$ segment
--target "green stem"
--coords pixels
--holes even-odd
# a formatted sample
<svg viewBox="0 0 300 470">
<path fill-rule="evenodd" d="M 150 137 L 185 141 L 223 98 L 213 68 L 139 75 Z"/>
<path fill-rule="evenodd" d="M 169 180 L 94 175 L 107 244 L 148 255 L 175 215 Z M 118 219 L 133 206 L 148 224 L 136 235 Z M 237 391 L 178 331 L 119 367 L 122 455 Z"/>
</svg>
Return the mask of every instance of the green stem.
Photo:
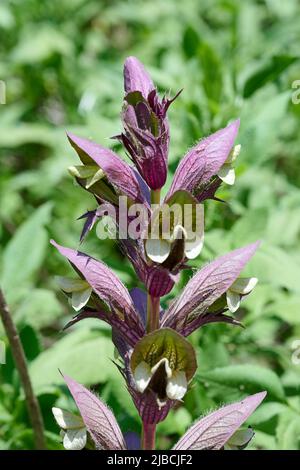
<svg viewBox="0 0 300 470">
<path fill-rule="evenodd" d="M 156 428 L 156 424 L 149 424 L 143 423 L 142 434 L 142 439 L 141 446 L 143 450 L 154 450 L 155 448 L 155 442 Z"/>
</svg>

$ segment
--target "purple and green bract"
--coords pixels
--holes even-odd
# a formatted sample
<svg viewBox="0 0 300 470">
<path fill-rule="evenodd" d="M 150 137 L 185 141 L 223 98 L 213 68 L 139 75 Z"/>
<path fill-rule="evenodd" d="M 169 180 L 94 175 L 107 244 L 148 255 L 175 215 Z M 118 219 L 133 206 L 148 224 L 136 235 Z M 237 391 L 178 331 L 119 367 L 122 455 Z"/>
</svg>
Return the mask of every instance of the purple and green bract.
<svg viewBox="0 0 300 470">
<path fill-rule="evenodd" d="M 144 289 L 135 288 L 129 291 L 108 266 L 84 253 L 52 243 L 74 268 L 80 281 L 74 284 L 67 282 L 66 293 L 74 296 L 81 308 L 66 328 L 85 318 L 99 318 L 112 327 L 112 340 L 121 359 L 116 363 L 143 423 L 141 439 L 132 434 L 123 435 L 111 411 L 100 399 L 72 379 L 65 376 L 66 382 L 79 410 L 87 430 L 98 449 L 121 450 L 136 448 L 151 449 L 155 448 L 155 430 L 157 423 L 165 419 L 172 408 L 180 404 L 197 369 L 196 357 L 192 346 L 187 337 L 197 329 L 208 323 L 223 322 L 235 325 L 241 325 L 228 311 L 226 295 L 258 247 L 259 241 L 237 249 L 214 260 L 195 273 L 181 293 L 165 311 L 161 307 L 160 298 L 169 293 L 178 281 L 182 270 L 188 268 L 185 246 L 187 239 L 175 236 L 166 255 L 161 261 L 154 261 L 142 238 L 117 239 L 120 248 L 131 262 Z M 116 137 L 124 146 L 132 161 L 132 165 L 125 162 L 114 152 L 84 138 L 68 133 L 68 139 L 80 158 L 81 165 L 71 170 L 80 186 L 91 194 L 96 202 L 96 207 L 82 216 L 85 220 L 81 241 L 104 214 L 103 207 L 113 208 L 120 214 L 119 196 L 126 196 L 129 204 L 142 204 L 149 216 L 148 225 L 153 214 L 151 202 L 161 204 L 176 200 L 190 200 L 202 205 L 206 199 L 218 200 L 215 194 L 222 182 L 218 174 L 230 159 L 239 126 L 239 120 L 233 121 L 229 125 L 197 143 L 182 159 L 178 166 L 166 197 L 161 201 L 160 192 L 167 178 L 170 131 L 166 113 L 174 99 L 160 98 L 156 88 L 144 67 L 135 57 L 128 57 L 124 67 L 124 81 L 125 93 L 122 114 L 123 132 Z M 265 397 L 266 392 L 259 392 L 236 403 L 225 406 L 197 421 L 175 445 L 174 450 L 221 449 Z M 241 294 L 235 293 L 239 302 L 244 294 L 242 289 Z M 178 232 L 186 233 L 184 228 L 180 227 Z"/>
</svg>

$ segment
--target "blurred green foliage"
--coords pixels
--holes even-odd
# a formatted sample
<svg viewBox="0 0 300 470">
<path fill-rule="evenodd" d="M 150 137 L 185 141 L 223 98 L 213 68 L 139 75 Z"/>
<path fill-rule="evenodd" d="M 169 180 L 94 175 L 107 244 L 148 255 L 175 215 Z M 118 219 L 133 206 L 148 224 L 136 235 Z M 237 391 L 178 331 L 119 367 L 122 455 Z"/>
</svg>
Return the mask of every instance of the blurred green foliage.
<svg viewBox="0 0 300 470">
<path fill-rule="evenodd" d="M 210 201 L 206 205 L 206 236 L 204 252 L 193 266 L 198 267 L 214 257 L 259 238 L 263 240 L 261 248 L 246 271 L 259 278 L 259 285 L 237 314 L 245 326 L 244 330 L 226 325 L 209 325 L 192 335 L 191 339 L 197 350 L 199 371 L 182 405 L 159 426 L 159 448 L 168 448 L 198 416 L 219 405 L 263 389 L 268 390 L 268 397 L 249 421 L 257 432 L 251 448 L 276 449 L 300 449 L 300 365 L 292 364 L 293 342 L 300 338 L 300 216 L 300 152 L 300 106 L 292 103 L 292 84 L 299 76 L 300 7 L 297 0 L 187 0 L 180 2 L 173 0 L 50 0 L 2 0 L 0 4 L 0 79 L 7 83 L 7 105 L 0 105 L 0 194 L 1 282 L 19 329 L 29 363 L 33 383 L 43 411 L 49 449 L 61 448 L 59 434 L 51 413 L 53 404 L 72 410 L 75 406 L 63 384 L 58 368 L 100 393 L 113 409 L 123 430 L 139 431 L 139 420 L 121 378 L 111 360 L 113 356 L 109 328 L 97 320 L 79 324 L 65 334 L 60 330 L 73 313 L 55 285 L 53 275 L 70 273 L 70 269 L 48 244 L 50 236 L 66 246 L 77 247 L 82 222 L 75 220 L 94 205 L 92 199 L 73 184 L 65 169 L 77 160 L 65 137 L 66 128 L 125 153 L 108 138 L 120 130 L 119 116 L 122 99 L 122 62 L 127 55 L 136 55 L 146 64 L 160 90 L 175 94 L 181 87 L 185 90 L 170 110 L 171 137 L 170 178 L 184 152 L 200 138 L 227 124 L 230 119 L 241 117 L 241 126 L 238 142 L 243 146 L 237 165 L 237 181 L 233 188 L 223 187 L 218 195 L 229 203 L 223 204 Z M 19 380 L 7 345 L 7 364 L 0 366 L 0 449 L 29 449 L 34 445 Z M 111 241 L 101 242 L 92 233 L 82 249 L 108 262 L 129 288 L 136 284 L 133 272 Z M 163 303 L 168 304 L 190 275 L 190 271 Z M 5 336 L 0 326 L 0 339 Z"/>
</svg>

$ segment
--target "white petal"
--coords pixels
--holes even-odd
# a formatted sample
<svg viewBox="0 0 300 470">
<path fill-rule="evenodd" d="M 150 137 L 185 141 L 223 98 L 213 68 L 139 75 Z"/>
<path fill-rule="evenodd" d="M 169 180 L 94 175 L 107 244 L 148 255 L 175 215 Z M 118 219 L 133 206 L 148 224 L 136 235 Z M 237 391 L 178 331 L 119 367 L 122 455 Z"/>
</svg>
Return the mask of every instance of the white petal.
<svg viewBox="0 0 300 470">
<path fill-rule="evenodd" d="M 72 293 L 71 304 L 75 311 L 78 311 L 82 309 L 87 303 L 90 297 L 92 292 L 92 288 L 87 289 Z"/>
<path fill-rule="evenodd" d="M 68 430 L 65 434 L 64 438 L 63 439 L 63 445 L 66 450 L 81 450 L 85 447 L 87 440 L 87 433 L 85 428 L 82 428 L 78 430 Z"/>
<path fill-rule="evenodd" d="M 220 179 L 224 182 L 229 185 L 233 185 L 235 181 L 235 172 L 234 168 L 232 168 L 231 164 L 224 164 L 220 169 L 218 173 L 217 173 Z"/>
<path fill-rule="evenodd" d="M 174 372 L 172 376 L 168 381 L 166 389 L 166 393 L 169 398 L 171 399 L 178 400 L 182 399 L 185 394 L 187 390 L 187 383 L 186 376 L 184 372 L 185 371 L 177 371 L 179 372 Z"/>
<path fill-rule="evenodd" d="M 240 294 L 235 293 L 230 290 L 229 289 L 226 293 L 227 307 L 228 305 L 229 310 L 233 313 L 237 311 L 240 305 Z"/>
<path fill-rule="evenodd" d="M 133 375 L 138 389 L 142 394 L 147 387 L 150 381 L 151 377 L 151 371 L 149 366 L 146 362 L 142 361 L 136 368 Z"/>
<path fill-rule="evenodd" d="M 238 293 L 242 295 L 246 295 L 250 293 L 255 287 L 258 281 L 258 279 L 254 277 L 250 277 L 252 278 L 239 278 L 234 282 L 230 288 L 231 291 Z"/>
<path fill-rule="evenodd" d="M 145 243 L 145 249 L 148 257 L 153 261 L 159 263 L 163 263 L 168 257 L 170 253 L 171 248 L 171 244 L 168 241 L 159 239 L 147 239 Z"/>
<path fill-rule="evenodd" d="M 226 161 L 226 163 L 230 163 L 234 162 L 239 155 L 241 150 L 241 145 L 239 144 L 237 145 L 235 145 L 228 158 Z"/>
<path fill-rule="evenodd" d="M 151 374 L 154 375 L 154 374 L 159 367 L 163 362 L 165 366 L 165 370 L 167 378 L 170 378 L 172 375 L 172 370 L 170 367 L 169 362 L 167 358 L 162 358 L 158 363 L 153 366 L 151 370 Z"/>
<path fill-rule="evenodd" d="M 89 287 L 89 285 L 85 280 L 77 279 L 73 279 L 65 277 L 59 276 L 55 276 L 55 279 L 60 289 L 67 293 L 70 293 L 82 290 L 88 287 Z"/>
<path fill-rule="evenodd" d="M 83 427 L 84 427 L 84 423 L 81 417 L 74 414 L 68 411 L 56 407 L 52 407 L 52 412 L 57 423 L 61 428 L 66 430 L 69 429 L 79 429 Z"/>
<path fill-rule="evenodd" d="M 193 259 L 197 257 L 200 253 L 202 250 L 204 242 L 204 231 L 202 235 L 203 236 L 196 236 L 196 238 L 192 241 L 186 241 L 186 245 L 185 252 L 187 258 L 189 259 Z"/>
<path fill-rule="evenodd" d="M 197 206 L 196 217 L 197 218 L 196 223 L 196 234 L 193 230 L 192 224 L 192 220 L 188 224 L 185 220 L 185 227 L 187 235 L 187 238 L 185 246 L 185 253 L 187 258 L 192 259 L 196 258 L 200 253 L 203 247 L 204 241 L 204 208 L 203 204 Z"/>
</svg>

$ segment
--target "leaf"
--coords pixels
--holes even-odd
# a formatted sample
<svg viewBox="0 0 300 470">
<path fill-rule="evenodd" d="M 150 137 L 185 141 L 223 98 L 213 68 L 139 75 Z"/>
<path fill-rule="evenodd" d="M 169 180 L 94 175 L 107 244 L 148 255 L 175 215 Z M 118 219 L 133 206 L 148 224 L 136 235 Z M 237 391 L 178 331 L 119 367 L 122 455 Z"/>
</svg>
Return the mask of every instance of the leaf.
<svg viewBox="0 0 300 470">
<path fill-rule="evenodd" d="M 285 450 L 300 450 L 300 419 L 299 415 L 295 414 L 294 411 L 289 410 L 281 415 L 278 426 L 276 430 L 277 439 L 280 444 L 280 449 Z"/>
<path fill-rule="evenodd" d="M 280 380 L 276 374 L 271 370 L 261 366 L 242 364 L 244 365 L 233 365 L 215 369 L 211 371 L 203 372 L 198 372 L 198 377 L 202 380 L 237 389 L 238 388 L 247 392 L 252 392 L 262 388 L 268 392 L 268 396 L 272 397 L 280 401 L 285 401 L 284 391 Z"/>
<path fill-rule="evenodd" d="M 230 438 L 248 418 L 266 396 L 266 391 L 247 397 L 241 401 L 224 407 L 216 411 L 201 419 L 192 426 L 172 449 L 177 450 L 220 450 Z"/>
<path fill-rule="evenodd" d="M 223 83 L 222 64 L 219 57 L 217 52 L 210 44 L 206 43 L 201 43 L 198 54 L 200 60 L 201 66 L 203 73 L 203 79 L 202 83 L 207 97 L 211 100 L 217 103 L 220 101 L 221 94 L 223 87 Z"/>
<path fill-rule="evenodd" d="M 84 387 L 67 376 L 64 376 L 65 380 L 72 395 L 79 409 L 83 420 L 97 447 L 106 450 L 124 450 L 126 447 L 125 442 L 120 429 L 113 414 L 105 404 L 99 399 Z"/>
<path fill-rule="evenodd" d="M 253 258 L 251 269 L 252 267 L 253 272 L 260 282 L 266 282 L 277 287 L 282 287 L 295 292 L 300 293 L 300 286 L 299 282 L 300 274 L 300 269 L 299 264 L 293 255 L 285 251 L 278 247 L 273 246 L 269 244 L 265 244 L 254 259 Z"/>
<path fill-rule="evenodd" d="M 241 143 L 243 151 L 243 159 L 248 162 L 252 166 L 254 160 L 258 164 L 264 162 L 269 159 L 273 160 L 276 149 L 282 138 L 281 131 L 282 123 L 286 118 L 288 105 L 291 98 L 291 92 L 287 91 L 270 96 L 266 93 L 263 93 L 264 89 L 262 89 L 261 94 L 258 94 L 257 101 L 253 103 L 253 100 L 245 101 L 241 115 L 241 120 L 242 124 L 239 135 L 239 142 Z M 274 180 L 274 175 L 272 172 L 272 180 Z M 258 170 L 262 170 L 261 165 Z"/>
<path fill-rule="evenodd" d="M 267 304 L 264 310 L 265 314 L 271 316 L 275 316 L 292 325 L 300 325 L 300 301 L 299 294 L 288 293 L 284 292 L 278 292 L 278 295 L 272 295 L 272 302 Z"/>
<path fill-rule="evenodd" d="M 268 218 L 268 210 L 261 208 L 256 210 L 247 211 L 233 226 L 230 232 L 230 238 L 235 241 L 236 244 L 243 243 L 247 243 L 254 239 L 260 239 L 265 237 L 266 227 L 267 222 Z"/>
<path fill-rule="evenodd" d="M 187 427 L 192 424 L 192 417 L 190 413 L 185 408 L 181 407 L 176 410 L 171 410 L 167 417 L 163 422 L 158 424 L 158 431 L 161 435 L 163 434 L 168 435 L 177 434 L 182 435 L 185 431 Z"/>
<path fill-rule="evenodd" d="M 25 355 L 28 361 L 32 361 L 38 356 L 41 351 L 41 347 L 39 339 L 36 332 L 35 331 L 30 325 L 27 325 L 21 329 L 20 334 L 20 338 L 24 349 Z"/>
<path fill-rule="evenodd" d="M 14 319 L 17 324 L 26 322 L 35 328 L 40 329 L 54 323 L 62 313 L 62 307 L 55 295 L 52 291 L 44 289 L 32 289 L 23 300 L 16 310 L 14 315 Z"/>
<path fill-rule="evenodd" d="M 50 385 L 60 385 L 64 383 L 63 379 L 59 373 L 59 369 L 67 373 L 78 377 L 79 380 L 87 384 L 93 384 L 106 382 L 109 378 L 111 374 L 117 374 L 117 370 L 111 362 L 113 356 L 113 346 L 109 338 L 100 335 L 99 330 L 91 330 L 83 328 L 72 331 L 58 341 L 50 348 L 41 353 L 30 365 L 30 373 L 34 388 L 38 394 Z"/>
<path fill-rule="evenodd" d="M 57 28 L 51 27 L 49 22 L 44 24 L 40 24 L 34 35 L 32 35 L 32 30 L 28 28 L 17 46 L 13 51 L 12 56 L 13 61 L 19 64 L 33 64 L 40 63 L 55 54 L 68 55 L 72 53 L 73 47 L 72 41 Z"/>
<path fill-rule="evenodd" d="M 41 266 L 43 262 L 48 244 L 47 233 L 44 227 L 49 221 L 52 205 L 51 203 L 46 203 L 38 209 L 22 224 L 8 244 L 3 255 L 3 266 L 1 280 L 3 289 L 8 298 L 8 301 L 11 302 L 17 294 L 16 289 L 17 285 L 19 290 L 22 285 L 27 286 Z"/>
<path fill-rule="evenodd" d="M 261 405 L 257 411 L 250 417 L 249 418 L 248 422 L 250 426 L 255 426 L 261 423 L 263 423 L 271 419 L 275 416 L 277 416 L 289 409 L 288 408 L 288 407 L 280 403 L 276 402 L 268 402 L 270 403 L 265 403 Z"/>
<path fill-rule="evenodd" d="M 267 83 L 275 80 L 279 78 L 282 73 L 292 64 L 297 60 L 297 57 L 290 56 L 286 55 L 278 55 L 271 58 L 268 63 L 262 66 L 245 81 L 243 93 L 244 98 L 248 98 L 256 91 Z"/>
<path fill-rule="evenodd" d="M 188 59 L 192 58 L 196 56 L 200 43 L 200 39 L 198 34 L 195 29 L 191 26 L 189 25 L 185 30 L 183 36 L 183 49 L 185 54 Z"/>
<path fill-rule="evenodd" d="M 277 444 L 275 436 L 256 430 L 255 435 L 253 440 L 250 444 L 250 446 L 260 450 L 262 449 L 265 450 L 277 450 Z"/>
</svg>

